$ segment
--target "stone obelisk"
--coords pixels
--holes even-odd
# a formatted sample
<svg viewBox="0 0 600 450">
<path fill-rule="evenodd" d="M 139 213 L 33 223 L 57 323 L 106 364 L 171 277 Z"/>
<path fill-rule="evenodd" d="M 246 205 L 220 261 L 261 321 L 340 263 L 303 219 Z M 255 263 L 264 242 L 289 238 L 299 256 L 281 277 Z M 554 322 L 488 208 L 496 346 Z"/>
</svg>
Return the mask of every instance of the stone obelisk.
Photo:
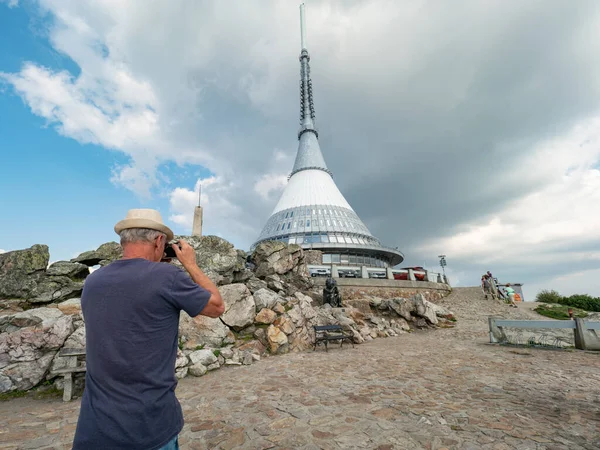
<svg viewBox="0 0 600 450">
<path fill-rule="evenodd" d="M 200 184 L 199 193 L 198 204 L 195 208 L 194 215 L 192 232 L 192 236 L 202 236 L 203 216 L 203 209 L 201 205 L 201 186 Z"/>
</svg>

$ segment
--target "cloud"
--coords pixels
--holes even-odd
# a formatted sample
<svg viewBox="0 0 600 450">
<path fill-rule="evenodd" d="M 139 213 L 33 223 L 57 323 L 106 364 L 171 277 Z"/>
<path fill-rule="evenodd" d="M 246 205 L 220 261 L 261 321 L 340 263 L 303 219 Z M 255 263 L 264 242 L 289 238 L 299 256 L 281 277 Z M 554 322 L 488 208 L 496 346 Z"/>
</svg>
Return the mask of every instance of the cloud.
<svg viewBox="0 0 600 450">
<path fill-rule="evenodd" d="M 600 156 L 596 150 L 600 97 L 600 8 L 597 2 L 529 2 L 527 7 L 513 2 L 464 0 L 448 3 L 409 3 L 377 0 L 361 2 L 314 2 L 307 5 L 308 43 L 321 148 L 338 186 L 371 231 L 387 245 L 403 250 L 407 264 L 436 265 L 439 252 L 447 252 L 449 268 L 463 284 L 477 284 L 480 272 L 490 269 L 506 278 L 535 283 L 553 280 L 554 273 L 599 269 L 597 232 L 590 227 L 598 219 L 597 172 Z M 206 187 L 205 228 L 248 248 L 272 211 L 294 158 L 298 120 L 298 9 L 286 2 L 237 2 L 235 8 L 220 2 L 127 2 L 68 0 L 42 0 L 39 5 L 52 18 L 47 34 L 54 49 L 74 61 L 78 72 L 45 67 L 32 60 L 20 72 L 1 75 L 32 111 L 65 136 L 125 154 L 130 161 L 114 167 L 112 182 L 149 198 L 167 190 L 173 221 L 190 230 L 198 186 L 170 184 L 159 175 L 162 165 L 171 161 L 181 166 L 201 166 L 214 176 Z"/>
<path fill-rule="evenodd" d="M 203 234 L 208 235 L 212 234 L 224 237 L 241 247 L 241 243 L 254 232 L 253 228 L 247 225 L 245 219 L 245 212 L 241 207 L 230 200 L 239 187 L 219 177 L 215 176 L 198 180 L 193 190 L 179 187 L 170 192 L 169 200 L 171 213 L 169 220 L 179 225 L 187 232 L 191 232 L 195 207 L 198 203 L 200 185 L 202 185 L 202 192 L 201 205 L 203 209 Z"/>
<path fill-rule="evenodd" d="M 569 263 L 588 260 L 594 263 L 600 263 L 600 250 L 591 246 L 586 247 L 586 243 L 600 242 L 600 209 L 596 205 L 600 205 L 600 170 L 594 166 L 600 158 L 600 119 L 594 119 L 583 125 L 578 126 L 564 138 L 541 144 L 538 150 L 531 153 L 529 162 L 523 165 L 530 173 L 519 168 L 502 174 L 505 183 L 514 183 L 524 176 L 548 179 L 544 186 L 513 201 L 476 222 L 457 224 L 459 231 L 452 235 L 432 240 L 417 250 L 423 252 L 435 252 L 437 248 L 459 260 L 476 259 L 485 264 L 492 264 L 512 259 L 529 264 Z M 536 172 L 530 172 L 535 166 Z"/>
<path fill-rule="evenodd" d="M 9 8 L 14 8 L 18 6 L 19 2 L 19 0 L 0 0 L 0 3 L 6 3 Z"/>
<path fill-rule="evenodd" d="M 8 252 L 6 250 L 2 249 L 0 249 L 0 254 Z"/>
<path fill-rule="evenodd" d="M 287 184 L 287 175 L 283 174 L 264 174 L 254 185 L 254 191 L 262 197 L 263 199 L 268 200 L 272 193 L 281 193 Z"/>
</svg>

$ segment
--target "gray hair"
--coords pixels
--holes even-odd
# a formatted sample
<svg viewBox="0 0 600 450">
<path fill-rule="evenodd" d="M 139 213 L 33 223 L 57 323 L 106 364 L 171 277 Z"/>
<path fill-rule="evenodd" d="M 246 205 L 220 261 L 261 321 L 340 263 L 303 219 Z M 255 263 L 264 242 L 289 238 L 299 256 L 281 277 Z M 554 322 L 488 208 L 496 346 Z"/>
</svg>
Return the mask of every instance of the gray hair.
<svg viewBox="0 0 600 450">
<path fill-rule="evenodd" d="M 122 230 L 119 234 L 121 239 L 120 242 L 122 246 L 127 243 L 142 242 L 148 242 L 152 243 L 158 236 L 162 235 L 166 243 L 167 239 L 167 235 L 166 234 L 156 230 L 145 228 L 130 228 Z"/>
</svg>

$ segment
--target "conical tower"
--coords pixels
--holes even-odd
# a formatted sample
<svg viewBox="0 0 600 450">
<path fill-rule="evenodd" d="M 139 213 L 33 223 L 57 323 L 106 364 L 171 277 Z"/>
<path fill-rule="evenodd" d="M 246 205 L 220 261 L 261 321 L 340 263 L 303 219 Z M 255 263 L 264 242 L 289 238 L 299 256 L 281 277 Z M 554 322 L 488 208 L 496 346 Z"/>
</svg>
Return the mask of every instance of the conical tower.
<svg viewBox="0 0 600 450">
<path fill-rule="evenodd" d="M 294 165 L 285 190 L 253 247 L 263 241 L 274 240 L 297 244 L 306 249 L 315 249 L 323 252 L 323 264 L 332 264 L 383 267 L 393 266 L 400 263 L 404 259 L 401 252 L 382 246 L 379 240 L 373 236 L 346 200 L 336 185 L 326 164 L 319 145 L 318 134 L 315 124 L 315 110 L 310 69 L 310 58 L 306 45 L 306 39 L 304 15 L 304 4 L 300 4 L 301 38 L 300 69 L 300 128 L 298 134 L 299 145 Z"/>
</svg>

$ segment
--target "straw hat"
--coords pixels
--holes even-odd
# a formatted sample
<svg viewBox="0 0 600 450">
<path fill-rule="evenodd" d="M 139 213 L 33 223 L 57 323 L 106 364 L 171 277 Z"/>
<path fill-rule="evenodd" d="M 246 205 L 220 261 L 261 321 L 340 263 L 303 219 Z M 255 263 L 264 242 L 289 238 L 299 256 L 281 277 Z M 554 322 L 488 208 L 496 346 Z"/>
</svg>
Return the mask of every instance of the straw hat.
<svg viewBox="0 0 600 450">
<path fill-rule="evenodd" d="M 171 229 L 165 225 L 159 212 L 153 209 L 132 209 L 128 211 L 125 219 L 118 222 L 114 227 L 115 232 L 118 234 L 125 229 L 138 228 L 144 228 L 156 230 L 166 234 L 167 236 L 167 241 L 173 240 L 174 235 Z"/>
</svg>

